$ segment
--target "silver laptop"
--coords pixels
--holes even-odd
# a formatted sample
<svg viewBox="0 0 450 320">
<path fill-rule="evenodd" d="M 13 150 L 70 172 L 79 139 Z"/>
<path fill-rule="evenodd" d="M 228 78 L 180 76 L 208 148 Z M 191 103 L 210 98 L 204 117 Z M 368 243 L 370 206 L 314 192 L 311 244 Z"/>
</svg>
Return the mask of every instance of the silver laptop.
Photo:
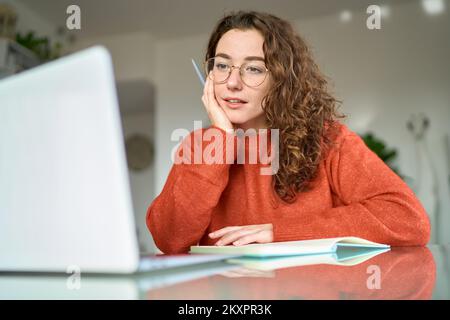
<svg viewBox="0 0 450 320">
<path fill-rule="evenodd" d="M 102 47 L 93 47 L 0 81 L 0 271 L 27 272 L 68 272 L 74 270 L 91 273 L 130 273 L 222 260 L 230 256 L 214 255 L 140 256 L 138 246 L 121 125 L 111 58 L 107 50 Z"/>
</svg>

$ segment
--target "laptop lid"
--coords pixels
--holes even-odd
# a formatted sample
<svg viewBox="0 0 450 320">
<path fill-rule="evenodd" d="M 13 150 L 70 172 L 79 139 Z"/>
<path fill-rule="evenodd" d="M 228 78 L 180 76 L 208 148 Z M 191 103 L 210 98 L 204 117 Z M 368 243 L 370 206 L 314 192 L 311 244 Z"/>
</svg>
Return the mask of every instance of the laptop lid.
<svg viewBox="0 0 450 320">
<path fill-rule="evenodd" d="M 8 78 L 0 80 L 0 244 L 1 250 L 0 271 L 30 271 L 63 272 L 77 267 L 83 272 L 109 272 L 128 273 L 137 270 L 139 262 L 139 254 L 120 118 L 111 58 L 104 47 L 93 47 Z"/>
</svg>

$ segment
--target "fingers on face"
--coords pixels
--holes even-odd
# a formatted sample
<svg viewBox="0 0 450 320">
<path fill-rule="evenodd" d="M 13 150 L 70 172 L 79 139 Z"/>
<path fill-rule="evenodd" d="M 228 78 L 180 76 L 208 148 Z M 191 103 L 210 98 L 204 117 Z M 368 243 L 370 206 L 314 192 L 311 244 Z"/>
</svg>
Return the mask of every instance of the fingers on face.
<svg viewBox="0 0 450 320">
<path fill-rule="evenodd" d="M 202 100 L 205 104 L 206 107 L 208 105 L 207 101 L 208 103 L 208 87 L 209 83 L 208 82 L 208 77 L 205 84 L 205 85 L 203 89 L 203 93 Z"/>
<path fill-rule="evenodd" d="M 211 96 L 214 94 L 213 88 L 214 90 L 213 83 L 212 81 L 209 81 L 208 90 L 210 91 L 208 91 Z"/>
<path fill-rule="evenodd" d="M 207 88 L 208 92 L 208 95 L 209 101 L 215 101 L 216 99 L 214 91 L 214 85 L 213 81 L 209 79 Z"/>
<path fill-rule="evenodd" d="M 216 102 L 218 105 L 218 102 L 215 97 L 213 81 L 211 80 L 209 76 L 207 78 L 206 76 L 205 84 L 203 89 L 203 93 L 202 100 L 205 105 L 206 109 L 209 110 L 211 102 Z"/>
</svg>

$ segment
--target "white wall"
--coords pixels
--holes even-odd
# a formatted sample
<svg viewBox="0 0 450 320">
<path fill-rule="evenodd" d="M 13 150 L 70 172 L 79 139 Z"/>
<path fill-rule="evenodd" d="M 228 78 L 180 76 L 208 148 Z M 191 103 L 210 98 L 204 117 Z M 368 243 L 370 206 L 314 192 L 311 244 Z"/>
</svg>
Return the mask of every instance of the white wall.
<svg viewBox="0 0 450 320">
<path fill-rule="evenodd" d="M 406 122 L 411 113 L 425 112 L 431 120 L 431 127 L 428 138 L 432 157 L 439 170 L 439 182 L 443 220 L 440 226 L 441 242 L 450 242 L 450 214 L 449 191 L 447 183 L 448 169 L 444 155 L 443 140 L 444 134 L 450 134 L 450 72 L 448 58 L 450 54 L 450 23 L 449 14 L 433 17 L 427 17 L 416 0 L 410 3 L 393 7 L 389 19 L 383 20 L 382 29 L 377 31 L 369 31 L 365 26 L 366 13 L 355 14 L 351 23 L 343 24 L 336 15 L 294 22 L 299 31 L 313 47 L 319 64 L 324 72 L 333 79 L 338 97 L 343 100 L 342 111 L 349 115 L 348 126 L 359 133 L 370 130 L 387 142 L 389 146 L 398 148 L 400 155 L 397 163 L 404 174 L 416 178 L 414 143 L 406 128 Z M 206 119 L 201 100 L 201 88 L 189 62 L 191 56 L 202 62 L 209 33 L 192 37 L 158 41 L 156 46 L 157 76 L 154 81 L 158 92 L 156 122 L 157 139 L 156 180 L 156 195 L 161 191 L 171 166 L 170 153 L 175 143 L 170 141 L 170 134 L 175 127 L 192 129 L 194 120 Z M 432 207 L 428 191 L 417 194 L 429 211 Z"/>
<path fill-rule="evenodd" d="M 133 204 L 136 217 L 139 239 L 141 245 L 142 251 L 150 250 L 154 245 L 152 238 L 146 226 L 145 219 L 147 209 L 154 196 L 154 179 L 155 172 L 153 163 L 150 167 L 139 172 L 129 171 L 130 183 L 133 199 Z M 125 137 L 135 134 L 144 134 L 148 137 L 153 138 L 154 134 L 154 115 L 149 112 L 144 113 L 135 113 L 123 116 L 122 122 Z"/>
<path fill-rule="evenodd" d="M 202 120 L 204 124 L 209 123 L 208 117 L 205 111 L 201 98 L 203 89 L 194 70 L 191 62 L 191 58 L 195 59 L 199 65 L 204 59 L 204 53 L 206 49 L 207 34 L 179 39 L 164 41 L 162 40 L 157 43 L 156 52 L 156 58 L 157 62 L 155 83 L 158 93 L 156 103 L 157 111 L 156 113 L 157 151 L 156 167 L 157 167 L 155 192 L 159 194 L 163 187 L 168 173 L 171 167 L 171 163 L 170 158 L 172 149 L 177 143 L 170 140 L 173 130 L 179 128 L 185 128 L 189 130 L 193 130 L 194 121 Z"/>
<path fill-rule="evenodd" d="M 448 60 L 450 56 L 450 15 L 448 9 L 444 15 L 430 17 L 424 12 L 418 2 L 396 6 L 391 9 L 390 16 L 383 20 L 381 30 L 371 31 L 364 26 L 368 15 L 362 13 L 354 16 L 350 23 L 339 23 L 338 17 L 329 17 L 296 23 L 298 30 L 307 38 L 314 48 L 319 65 L 333 79 L 338 94 L 344 101 L 342 110 L 350 116 L 348 123 L 351 128 L 361 133 L 371 131 L 399 150 L 398 163 L 402 173 L 415 179 L 411 185 L 429 213 L 434 226 L 433 235 L 435 242 L 436 230 L 440 235 L 440 242 L 450 242 L 450 200 L 448 162 L 445 153 L 445 136 L 450 134 L 450 64 Z M 419 179 L 417 170 L 420 165 L 415 152 L 416 148 L 411 133 L 407 130 L 406 123 L 411 115 L 423 112 L 429 117 L 431 125 L 427 138 L 431 159 L 437 169 L 440 204 L 441 223 L 437 226 L 431 184 L 432 172 L 424 165 L 420 186 L 415 186 Z"/>
<path fill-rule="evenodd" d="M 109 49 L 113 59 L 116 78 L 119 81 L 141 79 L 145 79 L 152 83 L 154 76 L 154 68 L 156 64 L 155 55 L 155 40 L 149 33 L 137 32 L 136 33 L 120 34 L 106 37 L 90 39 L 84 39 L 76 43 L 72 50 L 75 51 L 97 44 L 103 45 Z"/>
</svg>

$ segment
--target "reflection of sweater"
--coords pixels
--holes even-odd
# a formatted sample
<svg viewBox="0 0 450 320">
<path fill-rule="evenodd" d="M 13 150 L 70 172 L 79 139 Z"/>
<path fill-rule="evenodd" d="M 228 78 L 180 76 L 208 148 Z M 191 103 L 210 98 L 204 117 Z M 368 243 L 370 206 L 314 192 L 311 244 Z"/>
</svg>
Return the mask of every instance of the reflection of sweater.
<svg viewBox="0 0 450 320">
<path fill-rule="evenodd" d="M 217 275 L 152 290 L 147 293 L 146 298 L 150 300 L 163 299 L 181 300 L 186 299 L 230 299 L 234 300 L 247 299 L 253 300 L 300 299 L 304 300 L 317 299 L 366 300 L 430 300 L 433 296 L 433 290 L 436 284 L 436 266 L 433 256 L 427 247 L 402 247 L 386 252 L 357 265 L 351 266 L 342 266 L 322 264 L 284 268 L 268 272 L 262 277 L 257 277 L 248 270 L 228 272 L 222 275 Z M 370 267 L 377 267 L 379 271 L 375 272 Z M 378 284 L 375 279 L 376 275 L 380 276 Z"/>
<path fill-rule="evenodd" d="M 347 236 L 356 236 L 394 246 L 424 245 L 428 242 L 430 234 L 430 225 L 426 212 L 409 187 L 366 146 L 361 138 L 342 124 L 335 141 L 336 145 L 321 162 L 310 191 L 299 193 L 296 202 L 292 204 L 284 203 L 276 197 L 271 184 L 272 176 L 259 174 L 263 164 L 174 164 L 162 192 L 149 207 L 147 214 L 147 224 L 157 246 L 165 253 L 180 253 L 187 252 L 192 244 L 212 245 L 217 239 L 209 239 L 207 233 L 229 226 L 273 223 L 274 241 L 284 241 Z M 190 141 L 192 152 L 197 141 L 193 133 L 183 143 Z M 221 131 L 224 147 L 227 139 L 233 139 L 232 135 Z M 200 147 L 204 149 L 211 143 L 203 141 Z M 180 148 L 176 156 L 187 158 L 182 153 Z M 206 132 L 210 129 L 202 129 L 200 134 Z"/>
</svg>

